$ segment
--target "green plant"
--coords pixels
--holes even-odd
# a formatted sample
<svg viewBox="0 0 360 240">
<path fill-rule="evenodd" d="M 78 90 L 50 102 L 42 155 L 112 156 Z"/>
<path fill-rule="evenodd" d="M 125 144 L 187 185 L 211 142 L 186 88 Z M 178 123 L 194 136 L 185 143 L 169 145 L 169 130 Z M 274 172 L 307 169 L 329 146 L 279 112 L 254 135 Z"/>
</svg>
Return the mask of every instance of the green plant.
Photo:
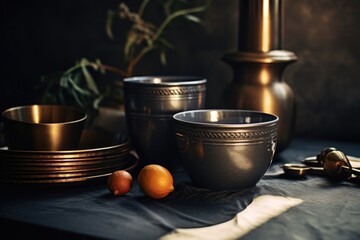
<svg viewBox="0 0 360 240">
<path fill-rule="evenodd" d="M 127 33 L 126 43 L 124 45 L 124 55 L 123 60 L 125 64 L 125 69 L 120 71 L 125 78 L 133 75 L 134 69 L 141 59 L 150 52 L 159 49 L 160 53 L 160 60 L 162 64 L 166 65 L 166 50 L 174 48 L 170 41 L 166 38 L 165 30 L 174 20 L 180 17 L 184 17 L 184 19 L 197 23 L 201 22 L 200 18 L 193 14 L 205 11 L 208 5 L 208 2 L 199 6 L 191 7 L 189 1 L 177 0 L 163 0 L 157 1 L 163 7 L 164 18 L 161 23 L 157 26 L 151 22 L 147 21 L 143 19 L 144 12 L 151 0 L 143 0 L 137 12 L 131 12 L 127 5 L 123 2 L 119 4 L 119 8 L 117 12 L 110 10 L 107 15 L 106 34 L 112 39 L 114 39 L 113 28 L 113 23 L 115 19 L 126 20 L 132 23 L 131 27 Z"/>
<path fill-rule="evenodd" d="M 41 101 L 43 103 L 69 105 L 76 106 L 86 110 L 90 116 L 96 115 L 96 109 L 98 109 L 100 103 L 107 94 L 106 92 L 102 92 L 100 91 L 97 83 L 94 78 L 94 74 L 105 74 L 106 65 L 104 65 L 98 60 L 92 62 L 85 58 L 75 63 L 76 64 L 63 72 L 57 72 L 47 76 L 43 76 L 41 80 L 41 87 L 43 87 Z"/>
<path fill-rule="evenodd" d="M 85 58 L 75 62 L 75 65 L 64 71 L 55 73 L 48 76 L 42 76 L 41 83 L 43 89 L 42 100 L 43 103 L 58 103 L 66 105 L 74 105 L 86 109 L 90 115 L 95 115 L 99 106 L 104 100 L 109 99 L 113 102 L 122 103 L 122 78 L 133 76 L 137 64 L 149 53 L 158 49 L 161 63 L 166 65 L 166 50 L 175 48 L 166 37 L 166 30 L 171 23 L 176 19 L 183 18 L 189 21 L 200 23 L 200 18 L 194 14 L 205 11 L 209 4 L 209 0 L 204 1 L 166 0 L 151 1 L 152 5 L 154 2 L 163 8 L 163 18 L 158 25 L 144 19 L 144 13 L 150 4 L 150 0 L 142 0 L 137 12 L 132 12 L 124 2 L 120 2 L 118 10 L 108 10 L 106 25 L 106 33 L 110 39 L 115 39 L 113 31 L 114 23 L 117 20 L 126 21 L 130 22 L 128 32 L 122 31 L 122 34 L 126 34 L 126 40 L 123 44 L 123 56 L 121 56 L 121 63 L 116 67 L 104 64 L 99 60 L 91 61 Z M 112 72 L 120 76 L 120 81 L 105 83 L 99 83 L 98 76 L 106 74 L 108 72 Z M 195 2 L 200 2 L 202 3 L 194 6 Z"/>
</svg>

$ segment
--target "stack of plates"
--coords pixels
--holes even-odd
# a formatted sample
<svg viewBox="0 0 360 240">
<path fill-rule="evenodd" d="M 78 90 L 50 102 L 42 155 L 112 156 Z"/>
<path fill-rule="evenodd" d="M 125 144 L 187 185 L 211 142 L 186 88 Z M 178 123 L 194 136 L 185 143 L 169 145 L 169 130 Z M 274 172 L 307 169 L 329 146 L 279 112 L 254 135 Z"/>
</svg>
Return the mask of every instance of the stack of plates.
<svg viewBox="0 0 360 240">
<path fill-rule="evenodd" d="M 0 182 L 5 183 L 64 183 L 85 181 L 110 175 L 114 171 L 121 169 L 131 171 L 137 166 L 137 159 L 130 154 L 130 142 L 126 135 L 122 134 L 109 134 L 111 133 L 95 130 L 85 130 L 82 136 L 78 150 L 56 151 L 33 151 L 9 150 L 5 147 L 0 149 Z"/>
</svg>

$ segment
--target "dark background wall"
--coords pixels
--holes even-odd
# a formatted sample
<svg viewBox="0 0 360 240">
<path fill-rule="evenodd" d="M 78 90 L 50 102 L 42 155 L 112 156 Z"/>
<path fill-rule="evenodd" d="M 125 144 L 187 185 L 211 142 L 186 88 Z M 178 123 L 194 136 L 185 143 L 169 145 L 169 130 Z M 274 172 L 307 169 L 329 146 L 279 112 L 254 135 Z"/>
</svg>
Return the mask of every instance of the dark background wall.
<svg viewBox="0 0 360 240">
<path fill-rule="evenodd" d="M 286 0 L 285 5 L 285 49 L 293 51 L 300 59 L 285 70 L 284 79 L 291 87 L 296 95 L 297 107 L 296 135 L 360 141 L 360 76 L 359 72 L 360 60 L 360 0 Z M 1 0 L 1 42 L 0 55 L 2 59 L 0 82 L 0 107 L 2 111 L 7 107 L 37 102 L 39 94 L 33 88 L 39 81 L 41 76 L 70 67 L 75 61 L 83 57 L 93 60 L 99 58 L 105 63 L 116 66 L 120 60 L 121 47 L 118 42 L 107 38 L 104 28 L 107 9 L 116 9 L 120 1 L 112 0 L 79 0 L 31 1 Z M 167 67 L 163 67 L 158 61 L 158 54 L 153 54 L 145 58 L 136 70 L 136 75 L 157 74 L 175 74 L 202 75 L 208 79 L 207 107 L 219 107 L 222 92 L 232 79 L 232 69 L 220 59 L 227 52 L 236 51 L 238 32 L 238 0 L 213 0 L 211 7 L 202 16 L 204 22 L 202 27 L 180 22 L 169 32 L 177 51 L 170 53 Z M 118 29 L 117 36 L 125 33 Z M 135 1 L 124 1 L 133 4 L 137 5 Z"/>
</svg>

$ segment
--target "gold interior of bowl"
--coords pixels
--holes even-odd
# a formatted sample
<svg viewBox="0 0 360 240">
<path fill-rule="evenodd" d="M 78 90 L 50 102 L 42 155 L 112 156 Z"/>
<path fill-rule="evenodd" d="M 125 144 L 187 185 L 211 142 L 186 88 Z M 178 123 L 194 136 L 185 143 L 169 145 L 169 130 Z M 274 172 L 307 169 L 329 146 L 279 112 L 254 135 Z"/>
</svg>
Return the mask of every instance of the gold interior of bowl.
<svg viewBox="0 0 360 240">
<path fill-rule="evenodd" d="M 27 123 L 45 124 L 62 123 L 67 123 L 81 121 L 85 120 L 87 116 L 86 113 L 72 107 L 63 106 L 55 105 L 31 105 L 27 106 L 21 106 L 8 109 L 3 112 L 3 117 L 10 120 L 22 122 Z"/>
</svg>

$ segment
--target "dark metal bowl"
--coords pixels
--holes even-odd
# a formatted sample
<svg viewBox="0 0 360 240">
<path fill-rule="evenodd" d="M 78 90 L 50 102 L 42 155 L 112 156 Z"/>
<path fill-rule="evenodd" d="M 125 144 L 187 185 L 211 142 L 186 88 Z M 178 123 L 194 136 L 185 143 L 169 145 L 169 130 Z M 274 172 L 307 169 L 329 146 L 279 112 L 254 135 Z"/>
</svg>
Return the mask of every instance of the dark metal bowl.
<svg viewBox="0 0 360 240">
<path fill-rule="evenodd" d="M 174 134 L 172 117 L 175 113 L 186 110 L 197 109 L 203 108 L 205 104 L 206 83 L 206 79 L 200 77 L 186 76 L 145 76 L 143 77 L 134 77 L 124 79 L 124 92 L 126 123 L 128 131 L 134 147 L 140 158 L 145 164 L 154 163 L 163 165 L 171 170 L 177 169 L 180 165 L 176 157 L 176 142 Z"/>
<path fill-rule="evenodd" d="M 217 190 L 240 190 L 249 188 L 255 186 L 268 169 L 273 159 L 276 145 L 277 129 L 278 117 L 274 115 L 256 111 L 209 109 L 197 110 L 179 112 L 173 116 L 175 123 L 175 130 L 177 141 L 178 152 L 180 156 L 180 161 L 189 176 L 195 184 L 201 187 Z"/>
</svg>

